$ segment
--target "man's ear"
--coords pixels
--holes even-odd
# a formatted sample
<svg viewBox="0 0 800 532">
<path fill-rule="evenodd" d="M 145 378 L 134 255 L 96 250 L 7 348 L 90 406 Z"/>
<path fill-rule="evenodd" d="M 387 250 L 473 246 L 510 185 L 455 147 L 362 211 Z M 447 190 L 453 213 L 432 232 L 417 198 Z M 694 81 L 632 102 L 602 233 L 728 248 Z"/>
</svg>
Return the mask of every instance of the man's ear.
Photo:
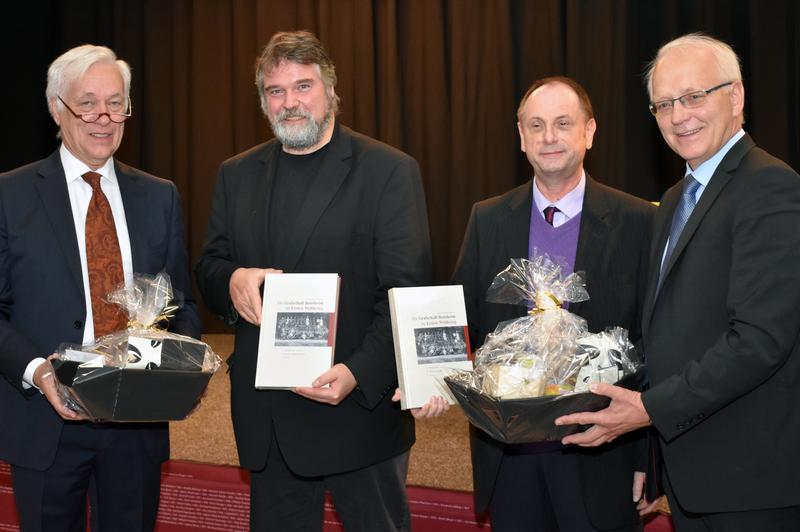
<svg viewBox="0 0 800 532">
<path fill-rule="evenodd" d="M 592 148 L 593 142 L 593 137 L 596 131 L 596 122 L 594 118 L 590 118 L 587 122 L 585 126 L 586 144 L 586 149 L 588 150 Z"/>
</svg>

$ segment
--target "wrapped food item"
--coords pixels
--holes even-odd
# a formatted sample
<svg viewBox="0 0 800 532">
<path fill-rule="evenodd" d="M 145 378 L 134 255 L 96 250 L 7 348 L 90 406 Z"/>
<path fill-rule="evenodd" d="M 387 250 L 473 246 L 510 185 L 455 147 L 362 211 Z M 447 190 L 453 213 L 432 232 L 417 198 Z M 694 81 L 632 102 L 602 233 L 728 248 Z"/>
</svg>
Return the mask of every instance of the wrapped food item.
<svg viewBox="0 0 800 532">
<path fill-rule="evenodd" d="M 598 382 L 609 384 L 617 383 L 626 375 L 635 373 L 638 365 L 638 357 L 635 352 L 635 348 L 628 339 L 628 332 L 624 328 L 614 327 L 600 333 L 587 335 L 578 339 L 578 343 L 584 351 L 583 359 L 577 373 L 574 391 L 579 392 L 587 391 L 591 383 Z"/>
<path fill-rule="evenodd" d="M 576 340 L 588 332 L 586 321 L 562 308 L 562 302 L 577 302 L 587 300 L 588 296 L 581 272 L 563 276 L 564 265 L 545 254 L 534 254 L 533 260 L 513 259 L 508 267 L 496 276 L 487 292 L 487 302 L 529 305 L 530 311 L 527 316 L 499 324 L 495 331 L 489 334 L 484 344 L 476 353 L 476 376 L 481 382 L 481 391 L 498 398 L 519 398 L 541 396 L 548 390 L 550 394 L 555 390 L 571 391 L 578 371 L 574 366 L 575 356 L 580 350 Z"/>
<path fill-rule="evenodd" d="M 498 324 L 475 355 L 475 370 L 453 373 L 444 379 L 472 422 L 500 441 L 515 443 L 555 440 L 579 429 L 575 426 L 555 427 L 552 423 L 557 416 L 582 410 L 597 410 L 608 405 L 608 399 L 587 392 L 591 382 L 619 383 L 633 387 L 638 386 L 637 359 L 625 329 L 617 328 L 598 334 L 589 334 L 586 320 L 562 308 L 563 303 L 574 303 L 587 300 L 588 295 L 582 273 L 563 274 L 565 269 L 561 262 L 546 255 L 535 252 L 532 260 L 514 258 L 508 267 L 497 275 L 487 292 L 488 302 L 528 305 L 529 312 L 526 316 Z"/>
<path fill-rule="evenodd" d="M 58 350 L 59 357 L 53 363 L 59 382 L 59 392 L 67 406 L 94 421 L 165 421 L 185 418 L 197 403 L 213 374 L 220 366 L 221 360 L 208 345 L 199 340 L 161 329 L 179 308 L 168 275 L 163 272 L 155 276 L 135 274 L 132 284 L 109 294 L 108 300 L 122 306 L 129 318 L 128 328 L 97 339 L 94 343 L 82 346 L 64 344 Z"/>
</svg>

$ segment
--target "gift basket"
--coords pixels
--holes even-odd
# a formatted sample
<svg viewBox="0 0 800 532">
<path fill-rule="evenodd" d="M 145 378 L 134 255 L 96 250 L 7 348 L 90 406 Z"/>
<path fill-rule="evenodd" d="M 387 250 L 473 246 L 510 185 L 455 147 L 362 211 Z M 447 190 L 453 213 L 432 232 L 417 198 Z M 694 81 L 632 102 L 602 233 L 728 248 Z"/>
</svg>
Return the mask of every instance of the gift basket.
<svg viewBox="0 0 800 532">
<path fill-rule="evenodd" d="M 119 304 L 129 316 L 128 328 L 99 338 L 93 344 L 80 346 L 65 344 L 59 347 L 58 356 L 52 363 L 59 381 L 59 393 L 67 406 L 93 421 L 166 421 L 184 419 L 197 404 L 214 372 L 219 368 L 221 360 L 206 343 L 193 338 L 168 332 L 162 328 L 179 308 L 168 275 L 163 272 L 155 276 L 135 274 L 132 285 L 118 289 L 107 296 L 108 301 Z"/>
<path fill-rule="evenodd" d="M 475 355 L 475 370 L 450 374 L 444 380 L 471 422 L 494 438 L 505 443 L 527 443 L 557 440 L 586 428 L 577 425 L 555 426 L 554 419 L 573 412 L 599 410 L 609 405 L 609 398 L 588 392 L 588 386 L 594 382 L 615 384 L 633 389 L 640 387 L 643 373 L 638 357 L 625 329 L 613 328 L 591 335 L 585 320 L 563 308 L 562 303 L 576 303 L 590 299 L 581 272 L 563 275 L 564 266 L 546 254 L 535 252 L 532 259 L 513 259 L 508 267 L 496 276 L 487 292 L 487 302 L 528 305 L 529 310 L 526 316 L 498 324 Z"/>
</svg>

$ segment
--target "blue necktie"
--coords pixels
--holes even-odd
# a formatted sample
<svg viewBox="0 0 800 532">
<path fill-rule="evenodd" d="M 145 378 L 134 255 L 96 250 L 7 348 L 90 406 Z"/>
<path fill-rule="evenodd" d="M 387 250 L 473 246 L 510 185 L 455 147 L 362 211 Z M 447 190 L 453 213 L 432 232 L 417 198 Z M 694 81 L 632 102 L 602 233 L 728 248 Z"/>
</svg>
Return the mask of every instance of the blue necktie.
<svg viewBox="0 0 800 532">
<path fill-rule="evenodd" d="M 696 204 L 695 194 L 700 185 L 698 181 L 694 179 L 692 175 L 688 174 L 683 181 L 683 188 L 681 200 L 673 215 L 667 247 L 660 270 L 658 286 L 660 288 L 667 265 L 685 226 Z"/>
</svg>

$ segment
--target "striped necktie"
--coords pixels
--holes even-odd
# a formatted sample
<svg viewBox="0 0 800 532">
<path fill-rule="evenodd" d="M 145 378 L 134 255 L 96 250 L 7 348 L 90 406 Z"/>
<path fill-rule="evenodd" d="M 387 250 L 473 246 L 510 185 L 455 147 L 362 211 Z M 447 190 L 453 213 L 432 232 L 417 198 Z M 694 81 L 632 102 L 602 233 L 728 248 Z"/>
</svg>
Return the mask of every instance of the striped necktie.
<svg viewBox="0 0 800 532">
<path fill-rule="evenodd" d="M 696 204 L 695 194 L 700 184 L 690 173 L 683 179 L 682 195 L 679 203 L 673 215 L 667 247 L 660 269 L 658 287 L 660 288 L 667 265 L 685 226 Z"/>
<path fill-rule="evenodd" d="M 547 206 L 543 211 L 544 217 L 547 223 L 553 226 L 554 216 L 556 212 L 561 212 L 557 207 L 553 206 Z"/>
</svg>

